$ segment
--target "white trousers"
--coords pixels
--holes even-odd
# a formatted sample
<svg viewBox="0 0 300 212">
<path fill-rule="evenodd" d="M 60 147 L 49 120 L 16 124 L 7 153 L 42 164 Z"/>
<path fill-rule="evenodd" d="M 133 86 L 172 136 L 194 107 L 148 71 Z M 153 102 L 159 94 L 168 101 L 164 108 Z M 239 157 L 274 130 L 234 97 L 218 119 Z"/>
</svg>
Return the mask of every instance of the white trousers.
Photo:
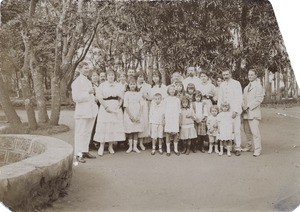
<svg viewBox="0 0 300 212">
<path fill-rule="evenodd" d="M 75 132 L 74 151 L 74 155 L 77 156 L 82 156 L 82 153 L 85 152 L 89 152 L 89 144 L 91 136 L 91 133 L 93 129 L 94 121 L 95 123 L 95 118 L 76 118 L 75 121 Z"/>
<path fill-rule="evenodd" d="M 244 119 L 243 123 L 244 127 L 244 131 L 246 135 L 247 139 L 247 144 L 246 148 L 252 149 L 252 143 L 253 141 L 254 149 L 254 153 L 260 154 L 262 149 L 261 142 L 261 137 L 259 127 L 259 120 L 257 119 Z"/>
<path fill-rule="evenodd" d="M 234 136 L 235 146 L 235 150 L 239 150 L 240 152 L 241 148 L 241 115 L 237 114 L 237 115 L 233 121 L 234 129 Z"/>
</svg>

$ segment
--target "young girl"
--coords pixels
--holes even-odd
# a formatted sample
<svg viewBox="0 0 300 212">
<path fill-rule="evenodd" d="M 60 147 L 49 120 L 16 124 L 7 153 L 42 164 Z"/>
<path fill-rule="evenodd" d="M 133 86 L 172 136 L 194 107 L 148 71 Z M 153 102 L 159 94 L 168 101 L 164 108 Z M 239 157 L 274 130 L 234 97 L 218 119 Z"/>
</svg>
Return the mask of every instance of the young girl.
<svg viewBox="0 0 300 212">
<path fill-rule="evenodd" d="M 232 114 L 233 113 L 229 112 L 230 106 L 227 102 L 223 102 L 222 104 L 221 102 L 221 112 L 217 115 L 218 127 L 218 138 L 220 141 L 220 149 L 219 154 L 220 156 L 223 155 L 223 146 L 226 145 L 227 147 L 227 155 L 230 156 L 231 156 L 231 152 L 232 143 L 234 132 L 234 128 L 233 123 Z"/>
<path fill-rule="evenodd" d="M 185 147 L 184 151 L 181 153 L 188 155 L 189 155 L 190 151 L 191 144 L 191 140 L 197 138 L 197 135 L 194 124 L 194 118 L 195 120 L 194 112 L 190 105 L 190 101 L 185 95 L 182 99 L 181 103 L 181 107 L 180 126 L 181 126 L 180 133 L 180 138 L 183 142 Z"/>
<path fill-rule="evenodd" d="M 128 84 L 127 81 L 127 76 L 125 72 L 120 72 L 118 75 L 118 81 L 122 86 L 124 90 L 124 93 L 127 89 Z"/>
<path fill-rule="evenodd" d="M 161 75 L 159 71 L 155 71 L 153 72 L 152 81 L 152 85 L 150 93 L 150 99 L 152 100 L 154 96 L 156 93 L 160 93 L 161 94 L 163 99 L 166 97 L 167 97 L 167 86 L 162 83 L 161 79 Z"/>
<path fill-rule="evenodd" d="M 141 71 L 137 73 L 136 72 L 137 81 L 137 85 L 138 89 L 142 96 L 142 106 L 143 106 L 142 110 L 141 121 L 143 128 L 142 132 L 139 132 L 138 136 L 139 140 L 139 145 L 141 149 L 141 150 L 145 150 L 144 142 L 146 141 L 150 134 L 149 121 L 149 104 L 151 99 L 150 96 L 151 89 L 151 85 L 146 83 L 145 80 L 145 74 Z"/>
<path fill-rule="evenodd" d="M 141 94 L 137 91 L 137 85 L 135 80 L 132 78 L 129 82 L 128 87 L 128 91 L 125 92 L 124 99 L 124 106 L 125 110 L 124 115 L 124 126 L 125 132 L 127 135 L 129 143 L 129 147 L 126 153 L 130 153 L 132 150 L 138 153 L 140 153 L 140 152 L 137 147 L 138 137 L 138 132 L 142 131 L 141 117 L 142 107 L 142 98 Z"/>
<path fill-rule="evenodd" d="M 201 83 L 199 85 L 199 90 L 201 91 L 203 98 L 203 102 L 205 102 L 207 107 L 207 113 L 210 114 L 210 109 L 212 105 L 212 101 L 215 95 L 215 86 L 209 81 L 209 77 L 210 77 L 209 73 L 205 71 L 202 71 L 200 74 Z"/>
<path fill-rule="evenodd" d="M 195 85 L 193 83 L 189 83 L 187 86 L 187 88 L 185 94 L 190 101 L 191 103 L 193 100 L 194 96 L 196 89 L 195 90 Z"/>
<path fill-rule="evenodd" d="M 152 150 L 151 154 L 154 155 L 156 151 L 156 147 L 157 139 L 159 142 L 159 153 L 162 154 L 163 154 L 162 147 L 163 135 L 164 109 L 164 105 L 162 102 L 162 96 L 160 93 L 156 93 L 155 95 L 154 93 L 153 99 L 151 103 L 149 114 L 150 132 L 150 133 L 152 140 Z"/>
<path fill-rule="evenodd" d="M 217 139 L 216 137 L 218 133 L 218 124 L 217 117 L 219 110 L 219 109 L 217 105 L 213 105 L 210 110 L 211 115 L 208 116 L 207 121 L 207 129 L 208 129 L 207 133 L 209 137 L 209 148 L 208 153 L 211 154 L 213 150 L 213 147 L 215 147 L 214 151 L 218 154 L 219 153 Z"/>
<path fill-rule="evenodd" d="M 174 151 L 176 155 L 179 155 L 178 148 L 178 135 L 179 131 L 180 111 L 181 111 L 180 106 L 180 102 L 179 98 L 176 97 L 176 90 L 175 85 L 170 85 L 167 91 L 168 95 L 169 96 L 164 99 L 165 109 L 164 113 L 165 115 L 165 125 L 164 129 L 166 134 L 166 138 L 167 156 L 170 156 L 170 142 L 173 138 L 174 142 Z"/>
<path fill-rule="evenodd" d="M 220 85 L 223 81 L 222 77 L 220 76 L 219 75 L 216 79 L 216 83 L 215 96 L 213 98 L 214 104 L 217 104 L 218 98 L 218 94 Z"/>
<path fill-rule="evenodd" d="M 204 141 L 206 140 L 206 136 L 207 132 L 206 131 L 206 127 L 207 111 L 206 104 L 202 102 L 202 94 L 201 92 L 197 90 L 195 93 L 195 95 L 194 102 L 192 103 L 195 116 L 196 127 L 197 131 L 198 143 L 200 151 L 204 153 L 205 152 L 204 147 Z M 193 146 L 194 152 L 196 152 L 195 148 L 196 146 L 194 143 Z"/>
<path fill-rule="evenodd" d="M 184 86 L 182 82 L 180 81 L 179 81 L 175 83 L 177 92 L 177 97 L 180 99 L 185 95 Z"/>
</svg>

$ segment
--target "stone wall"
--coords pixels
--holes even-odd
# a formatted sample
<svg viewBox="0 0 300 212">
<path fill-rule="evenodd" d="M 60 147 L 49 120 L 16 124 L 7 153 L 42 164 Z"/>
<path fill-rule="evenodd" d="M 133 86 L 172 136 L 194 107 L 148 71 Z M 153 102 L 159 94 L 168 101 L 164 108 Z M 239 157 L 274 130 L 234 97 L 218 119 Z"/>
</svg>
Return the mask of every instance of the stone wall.
<svg viewBox="0 0 300 212">
<path fill-rule="evenodd" d="M 50 204 L 59 197 L 66 195 L 66 189 L 70 184 L 72 173 L 73 151 L 72 146 L 61 140 L 49 137 L 42 136 L 20 135 L 0 135 L 0 161 L 3 165 L 0 169 L 0 201 L 15 211 L 34 211 L 34 210 Z"/>
</svg>

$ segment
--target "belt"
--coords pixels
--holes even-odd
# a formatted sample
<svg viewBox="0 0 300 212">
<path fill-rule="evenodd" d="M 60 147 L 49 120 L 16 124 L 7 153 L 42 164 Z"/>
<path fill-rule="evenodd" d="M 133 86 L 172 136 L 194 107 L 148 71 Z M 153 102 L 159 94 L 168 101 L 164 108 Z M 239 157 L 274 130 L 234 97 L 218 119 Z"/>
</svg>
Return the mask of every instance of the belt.
<svg viewBox="0 0 300 212">
<path fill-rule="evenodd" d="M 105 98 L 102 100 L 118 100 L 118 97 L 114 97 L 110 96 L 110 97 Z"/>
</svg>

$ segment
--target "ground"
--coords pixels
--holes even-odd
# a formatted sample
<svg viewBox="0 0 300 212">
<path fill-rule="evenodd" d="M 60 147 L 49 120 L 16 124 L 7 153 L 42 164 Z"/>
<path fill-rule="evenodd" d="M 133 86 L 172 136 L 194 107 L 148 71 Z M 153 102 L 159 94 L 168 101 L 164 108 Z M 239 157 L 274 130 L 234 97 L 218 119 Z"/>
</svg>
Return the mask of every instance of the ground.
<svg viewBox="0 0 300 212">
<path fill-rule="evenodd" d="M 283 109 L 263 108 L 263 119 L 261 123 L 261 128 L 263 144 L 263 154 L 256 159 L 250 152 L 244 153 L 239 157 L 233 156 L 232 157 L 204 154 L 200 152 L 177 156 L 173 154 L 169 157 L 157 154 L 151 157 L 150 150 L 138 154 L 134 153 L 126 154 L 123 150 L 111 155 L 107 153 L 103 156 L 88 160 L 86 164 L 80 164 L 73 167 L 73 179 L 67 196 L 58 200 L 50 207 L 43 210 L 47 212 L 56 211 L 137 211 L 143 210 L 160 211 L 174 210 L 187 211 L 199 210 L 204 211 L 212 210 L 241 211 L 268 211 L 291 210 L 300 204 L 300 113 L 300 107 Z M 53 136 L 73 145 L 74 124 L 73 111 L 61 111 L 61 123 L 69 126 L 71 131 Z M 18 111 L 22 118 L 25 117 L 24 111 Z M 243 135 L 243 145 L 246 140 Z M 91 153 L 96 155 L 95 151 Z"/>
</svg>

